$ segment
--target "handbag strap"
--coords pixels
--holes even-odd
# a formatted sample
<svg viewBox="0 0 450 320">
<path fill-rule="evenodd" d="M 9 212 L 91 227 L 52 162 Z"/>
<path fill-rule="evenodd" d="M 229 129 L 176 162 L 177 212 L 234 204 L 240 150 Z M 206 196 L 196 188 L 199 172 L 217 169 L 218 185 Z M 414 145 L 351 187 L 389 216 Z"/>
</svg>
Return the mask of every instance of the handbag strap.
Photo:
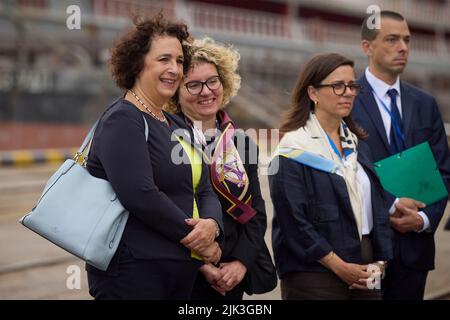
<svg viewBox="0 0 450 320">
<path fill-rule="evenodd" d="M 82 154 L 85 150 L 89 143 L 89 148 L 87 149 L 87 153 L 88 153 L 90 149 L 90 145 L 95 131 L 98 125 L 100 119 L 97 119 L 96 121 L 89 131 L 77 153 L 78 153 Z"/>
<path fill-rule="evenodd" d="M 93 137 L 96 129 L 99 123 L 99 122 L 103 115 L 102 115 L 93 125 L 84 139 L 82 144 L 76 153 L 73 159 L 73 161 L 74 159 L 77 163 L 79 159 L 84 153 L 82 165 L 85 167 L 86 163 L 92 144 Z M 149 129 L 147 121 L 144 116 L 143 114 L 142 117 L 144 121 L 145 130 L 145 134 L 146 142 L 148 139 Z M 108 108 L 108 109 L 113 105 L 120 99 L 116 99 Z"/>
</svg>

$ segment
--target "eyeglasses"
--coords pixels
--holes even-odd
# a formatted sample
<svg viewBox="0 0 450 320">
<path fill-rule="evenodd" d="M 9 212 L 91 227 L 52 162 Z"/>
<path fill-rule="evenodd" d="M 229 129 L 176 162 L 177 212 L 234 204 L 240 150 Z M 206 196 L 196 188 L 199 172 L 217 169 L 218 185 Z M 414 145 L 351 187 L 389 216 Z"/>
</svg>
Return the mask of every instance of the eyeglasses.
<svg viewBox="0 0 450 320">
<path fill-rule="evenodd" d="M 195 95 L 199 94 L 203 91 L 204 85 L 206 85 L 210 91 L 217 90 L 221 85 L 221 83 L 220 76 L 216 75 L 209 78 L 205 81 L 204 82 L 200 81 L 191 81 L 184 84 L 187 90 L 191 95 Z"/>
<path fill-rule="evenodd" d="M 313 87 L 317 88 L 328 87 L 332 87 L 333 89 L 334 94 L 338 95 L 339 96 L 343 96 L 345 93 L 347 88 L 349 88 L 351 93 L 352 92 L 356 95 L 360 92 L 362 91 L 363 87 L 362 85 L 355 83 L 351 83 L 347 84 L 343 82 L 335 82 L 337 83 L 327 84 L 320 84 Z"/>
</svg>

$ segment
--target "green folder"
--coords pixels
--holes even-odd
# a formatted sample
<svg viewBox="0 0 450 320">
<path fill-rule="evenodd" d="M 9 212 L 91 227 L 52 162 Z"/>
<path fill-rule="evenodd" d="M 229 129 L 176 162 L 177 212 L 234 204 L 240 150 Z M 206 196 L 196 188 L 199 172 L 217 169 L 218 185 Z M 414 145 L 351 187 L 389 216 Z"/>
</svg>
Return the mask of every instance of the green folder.
<svg viewBox="0 0 450 320">
<path fill-rule="evenodd" d="M 374 166 L 384 188 L 386 190 L 397 197 L 406 197 L 421 201 L 428 205 L 448 197 L 448 193 L 440 173 L 428 142 L 424 142 L 395 155 L 389 157 L 375 163 Z"/>
</svg>

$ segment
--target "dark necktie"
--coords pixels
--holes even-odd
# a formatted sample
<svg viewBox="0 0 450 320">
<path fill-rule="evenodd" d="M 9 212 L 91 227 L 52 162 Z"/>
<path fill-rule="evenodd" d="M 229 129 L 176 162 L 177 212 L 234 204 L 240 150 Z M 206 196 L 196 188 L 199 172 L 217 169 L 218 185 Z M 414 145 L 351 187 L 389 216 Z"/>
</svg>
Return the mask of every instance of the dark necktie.
<svg viewBox="0 0 450 320">
<path fill-rule="evenodd" d="M 387 91 L 387 93 L 391 100 L 391 119 L 390 140 L 390 144 L 391 154 L 395 154 L 400 152 L 405 149 L 403 141 L 399 134 L 403 134 L 403 126 L 402 121 L 399 110 L 397 105 L 397 101 L 396 99 L 397 93 L 396 89 L 391 89 Z"/>
</svg>

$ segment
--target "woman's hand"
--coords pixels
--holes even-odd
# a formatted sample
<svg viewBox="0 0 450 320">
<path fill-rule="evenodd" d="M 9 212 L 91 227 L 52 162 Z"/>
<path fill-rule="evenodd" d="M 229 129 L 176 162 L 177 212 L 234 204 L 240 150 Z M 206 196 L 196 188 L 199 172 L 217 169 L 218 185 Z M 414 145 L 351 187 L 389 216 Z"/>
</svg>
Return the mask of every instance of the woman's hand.
<svg viewBox="0 0 450 320">
<path fill-rule="evenodd" d="M 217 282 L 216 286 L 219 290 L 228 291 L 232 290 L 233 288 L 241 282 L 245 275 L 247 271 L 246 266 L 238 260 L 235 260 L 231 262 L 225 262 L 220 264 L 220 268 L 221 278 Z"/>
<path fill-rule="evenodd" d="M 227 293 L 223 290 L 222 290 L 216 286 L 217 281 L 220 279 L 221 275 L 220 269 L 211 264 L 204 264 L 200 269 L 200 270 L 208 282 L 209 283 L 210 283 L 212 288 L 219 292 L 223 296 Z"/>
<path fill-rule="evenodd" d="M 204 264 L 200 269 L 200 270 L 205 277 L 208 282 L 212 285 L 216 283 L 220 278 L 221 276 L 220 269 L 217 267 L 213 265 L 208 263 L 209 264 Z"/>
<path fill-rule="evenodd" d="M 191 250 L 199 253 L 204 250 L 214 242 L 217 228 L 217 223 L 213 219 L 209 218 L 207 219 L 186 219 L 186 224 L 187 224 L 193 227 L 193 230 L 185 237 L 179 242 Z"/>
<path fill-rule="evenodd" d="M 370 286 L 371 278 L 372 274 L 367 271 L 367 265 L 362 265 L 350 263 L 346 263 L 341 268 L 336 270 L 336 275 L 349 285 L 349 289 L 353 289 L 368 290 Z"/>
<path fill-rule="evenodd" d="M 205 263 L 211 263 L 215 264 L 219 262 L 221 257 L 222 252 L 218 243 L 217 242 L 213 242 L 212 244 L 205 249 L 200 251 L 194 251 L 200 255 Z"/>
<path fill-rule="evenodd" d="M 370 274 L 370 276 L 367 280 L 360 279 L 359 282 L 355 283 L 350 286 L 350 289 L 368 289 L 381 288 L 381 280 L 383 277 L 385 270 L 386 262 L 382 261 L 378 261 L 380 262 L 376 262 L 369 264 L 366 271 Z"/>
<path fill-rule="evenodd" d="M 350 263 L 344 261 L 333 252 L 330 252 L 329 254 L 322 258 L 319 262 L 332 271 L 343 281 L 348 284 L 350 289 L 368 289 L 368 281 L 371 276 L 371 273 L 367 271 L 368 266 Z"/>
</svg>

